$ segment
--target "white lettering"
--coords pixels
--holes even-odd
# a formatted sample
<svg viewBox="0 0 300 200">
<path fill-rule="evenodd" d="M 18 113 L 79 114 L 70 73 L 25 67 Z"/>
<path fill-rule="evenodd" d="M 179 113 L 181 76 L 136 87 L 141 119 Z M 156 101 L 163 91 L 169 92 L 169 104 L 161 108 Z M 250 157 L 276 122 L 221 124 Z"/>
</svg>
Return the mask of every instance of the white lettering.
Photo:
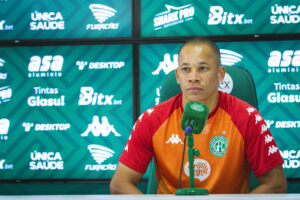
<svg viewBox="0 0 300 200">
<path fill-rule="evenodd" d="M 275 93 L 269 93 L 267 97 L 267 100 L 271 103 L 299 103 L 300 101 L 300 95 L 283 95 L 279 92 Z"/>
</svg>

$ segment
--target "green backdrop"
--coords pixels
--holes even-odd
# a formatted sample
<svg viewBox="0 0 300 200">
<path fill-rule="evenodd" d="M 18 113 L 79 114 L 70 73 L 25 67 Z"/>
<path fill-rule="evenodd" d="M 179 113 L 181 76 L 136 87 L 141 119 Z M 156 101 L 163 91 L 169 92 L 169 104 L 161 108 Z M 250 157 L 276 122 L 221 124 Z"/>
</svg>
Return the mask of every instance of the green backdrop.
<svg viewBox="0 0 300 200">
<path fill-rule="evenodd" d="M 0 171 L 0 179 L 110 179 L 115 170 L 118 159 L 129 136 L 133 122 L 132 45 L 80 45 L 78 46 L 10 47 L 0 47 L 0 54 L 4 64 L 0 69 L 7 78 L 1 79 L 0 94 L 3 101 L 0 105 L 1 111 L 0 116 L 2 133 L 0 139 L 0 159 L 2 163 Z M 11 91 L 10 96 L 6 95 L 7 89 Z M 104 156 L 103 160 L 97 158 L 97 156 Z"/>
</svg>

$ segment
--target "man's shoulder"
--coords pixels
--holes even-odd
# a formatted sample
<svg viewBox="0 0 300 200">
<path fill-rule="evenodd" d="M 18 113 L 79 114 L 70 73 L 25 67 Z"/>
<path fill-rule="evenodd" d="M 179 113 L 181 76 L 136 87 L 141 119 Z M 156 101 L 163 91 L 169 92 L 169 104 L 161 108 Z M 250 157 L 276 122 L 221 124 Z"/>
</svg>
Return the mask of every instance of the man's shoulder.
<svg viewBox="0 0 300 200">
<path fill-rule="evenodd" d="M 230 115 L 232 116 L 232 119 L 237 120 L 244 120 L 248 118 L 253 114 L 251 113 L 258 113 L 258 111 L 256 108 L 245 101 L 240 99 L 239 98 L 227 93 L 221 93 L 220 95 L 222 100 L 221 107 L 224 110 Z"/>
<path fill-rule="evenodd" d="M 141 114 L 140 118 L 143 118 L 148 120 L 146 121 L 151 121 L 156 120 L 154 121 L 160 120 L 158 121 L 163 121 L 170 116 L 171 113 L 178 108 L 180 108 L 182 100 L 182 96 L 180 92 L 179 94 L 175 96 L 148 109 Z"/>
<path fill-rule="evenodd" d="M 221 104 L 223 108 L 226 107 L 229 109 L 239 110 L 245 108 L 245 109 L 249 107 L 253 107 L 253 108 L 255 107 L 251 105 L 247 102 L 237 97 L 227 93 L 221 92 L 220 91 L 220 95 L 222 100 L 222 104 Z"/>
<path fill-rule="evenodd" d="M 162 114 L 167 112 L 168 111 L 172 111 L 180 107 L 182 103 L 182 94 L 180 93 L 175 96 L 171 97 L 171 98 L 156 105 L 144 112 L 147 112 L 149 110 L 154 113 L 157 114 Z"/>
</svg>

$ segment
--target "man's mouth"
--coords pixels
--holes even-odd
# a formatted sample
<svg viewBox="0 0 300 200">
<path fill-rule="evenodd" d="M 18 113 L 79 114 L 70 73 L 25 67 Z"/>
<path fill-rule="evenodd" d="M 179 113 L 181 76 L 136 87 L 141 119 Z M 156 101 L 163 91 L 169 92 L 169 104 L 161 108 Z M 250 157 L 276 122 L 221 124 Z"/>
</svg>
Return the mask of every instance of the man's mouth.
<svg viewBox="0 0 300 200">
<path fill-rule="evenodd" d="M 190 87 L 192 88 L 188 88 L 188 91 L 192 93 L 196 93 L 202 91 L 203 89 L 199 87 Z"/>
</svg>

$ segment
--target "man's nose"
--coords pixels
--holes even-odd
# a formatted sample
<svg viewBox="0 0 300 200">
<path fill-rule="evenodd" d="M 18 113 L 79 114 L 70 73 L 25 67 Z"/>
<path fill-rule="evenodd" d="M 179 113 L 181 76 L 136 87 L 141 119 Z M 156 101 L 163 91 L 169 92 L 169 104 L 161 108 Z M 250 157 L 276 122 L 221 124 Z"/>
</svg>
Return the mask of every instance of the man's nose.
<svg viewBox="0 0 300 200">
<path fill-rule="evenodd" d="M 199 74 L 197 70 L 193 69 L 193 71 L 192 69 L 189 75 L 189 82 L 199 82 L 200 81 L 200 77 Z"/>
</svg>

